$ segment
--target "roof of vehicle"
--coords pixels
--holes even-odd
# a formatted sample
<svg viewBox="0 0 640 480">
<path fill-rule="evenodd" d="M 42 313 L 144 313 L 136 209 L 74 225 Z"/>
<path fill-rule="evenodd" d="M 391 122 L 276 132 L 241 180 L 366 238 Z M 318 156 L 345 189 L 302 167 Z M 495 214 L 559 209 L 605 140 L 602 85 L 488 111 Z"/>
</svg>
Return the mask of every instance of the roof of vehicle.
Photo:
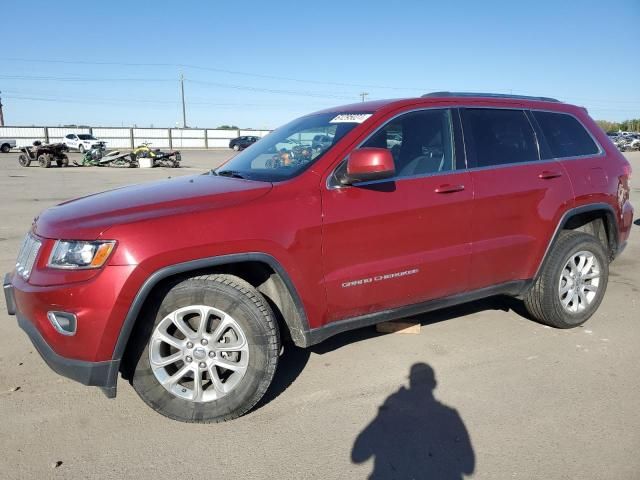
<svg viewBox="0 0 640 480">
<path fill-rule="evenodd" d="M 529 100 L 555 102 L 559 104 L 559 100 L 549 97 L 505 94 L 491 93 L 467 92 L 457 92 L 441 91 L 439 92 L 432 92 L 421 96 L 421 98 L 444 97 L 459 97 L 470 98 L 468 97 L 477 98 L 501 98 L 508 99 Z"/>
<path fill-rule="evenodd" d="M 356 113 L 367 113 L 376 112 L 382 109 L 403 107 L 413 105 L 427 105 L 436 103 L 449 102 L 453 104 L 462 103 L 483 103 L 493 105 L 511 105 L 521 107 L 523 103 L 535 103 L 538 107 L 545 106 L 560 110 L 559 106 L 566 107 L 574 107 L 551 97 L 528 96 L 520 95 L 489 93 L 459 92 L 432 92 L 419 97 L 377 100 L 338 106 L 322 110 L 315 113 L 347 112 Z"/>
</svg>

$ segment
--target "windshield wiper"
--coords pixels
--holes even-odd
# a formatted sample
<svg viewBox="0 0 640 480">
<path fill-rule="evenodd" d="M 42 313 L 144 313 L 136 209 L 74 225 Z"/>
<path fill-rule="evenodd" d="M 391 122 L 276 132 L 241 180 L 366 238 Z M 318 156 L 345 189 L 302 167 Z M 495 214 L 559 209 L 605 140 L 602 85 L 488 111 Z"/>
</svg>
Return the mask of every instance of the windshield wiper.
<svg viewBox="0 0 640 480">
<path fill-rule="evenodd" d="M 231 170 L 221 170 L 223 171 L 218 171 L 212 172 L 215 174 L 220 176 L 224 176 L 242 179 L 246 178 L 243 175 L 237 171 Z"/>
</svg>

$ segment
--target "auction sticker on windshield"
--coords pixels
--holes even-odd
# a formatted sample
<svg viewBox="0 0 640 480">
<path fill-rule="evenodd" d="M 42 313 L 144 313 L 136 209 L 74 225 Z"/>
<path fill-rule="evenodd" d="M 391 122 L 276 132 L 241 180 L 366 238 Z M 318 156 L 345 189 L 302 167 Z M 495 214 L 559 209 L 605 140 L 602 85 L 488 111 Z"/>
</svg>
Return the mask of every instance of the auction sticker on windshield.
<svg viewBox="0 0 640 480">
<path fill-rule="evenodd" d="M 361 123 L 368 119 L 372 114 L 368 113 L 366 114 L 340 114 L 333 118 L 329 123 Z"/>
</svg>

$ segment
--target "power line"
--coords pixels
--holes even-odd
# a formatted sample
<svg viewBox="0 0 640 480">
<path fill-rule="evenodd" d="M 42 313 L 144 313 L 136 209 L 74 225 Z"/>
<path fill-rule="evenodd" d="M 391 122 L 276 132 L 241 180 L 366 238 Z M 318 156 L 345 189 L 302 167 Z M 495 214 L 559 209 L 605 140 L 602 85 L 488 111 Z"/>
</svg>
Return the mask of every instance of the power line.
<svg viewBox="0 0 640 480">
<path fill-rule="evenodd" d="M 0 57 L 0 61 L 9 61 L 31 63 L 44 63 L 78 65 L 90 65 L 136 67 L 171 67 L 207 71 L 252 77 L 291 81 L 295 82 L 319 85 L 325 85 L 360 88 L 368 88 L 404 91 L 422 92 L 442 89 L 419 87 L 402 87 L 398 86 L 334 82 L 298 78 L 232 70 L 200 65 L 164 62 L 160 63 L 144 63 L 99 61 L 65 60 L 53 59 L 42 60 L 11 57 Z M 89 82 L 130 81 L 140 81 L 169 82 L 173 79 L 125 78 L 115 78 L 105 79 L 101 77 L 97 78 L 77 77 L 32 77 L 16 75 L 12 76 L 6 75 L 0 77 L 8 79 L 65 81 Z M 614 103 L 629 105 L 629 100 L 593 99 L 589 98 L 568 96 L 564 97 L 560 96 L 570 101 L 602 102 L 609 104 Z M 281 93 L 265 89 L 260 89 L 235 85 L 209 83 L 224 88 L 232 88 L 256 91 L 264 91 L 268 93 Z M 508 89 L 510 93 L 516 92 L 520 94 L 536 95 L 541 92 L 531 92 Z M 314 93 L 314 96 L 323 96 L 327 98 L 353 98 L 345 96 L 331 96 L 327 94 Z M 291 94 L 308 96 L 308 92 L 296 92 Z M 506 89 L 488 89 L 494 91 L 503 91 Z"/>
<path fill-rule="evenodd" d="M 339 82 L 331 82 L 274 75 L 231 70 L 199 65 L 176 63 L 143 63 L 121 62 L 78 61 L 68 60 L 40 60 L 8 57 L 4 58 L 0 57 L 0 61 L 13 61 L 29 63 L 55 63 L 60 64 L 83 65 L 119 66 L 134 67 L 173 67 L 181 69 L 190 69 L 223 73 L 260 78 L 264 78 L 278 80 L 284 80 L 302 83 L 361 88 L 367 88 L 384 89 L 404 91 L 421 91 L 430 90 L 423 87 L 403 87 L 383 85 L 359 84 Z"/>
<path fill-rule="evenodd" d="M 354 95 L 338 95 L 326 93 L 281 89 L 274 89 L 248 86 L 244 85 L 230 84 L 190 79 L 186 79 L 187 82 L 195 84 L 243 90 L 278 94 L 293 95 L 298 95 L 308 97 L 343 99 L 353 99 Z"/>
<path fill-rule="evenodd" d="M 156 104 L 162 106 L 172 106 L 176 105 L 180 106 L 180 102 L 174 101 L 153 100 L 143 99 L 128 99 L 124 98 L 118 99 L 112 98 L 90 97 L 63 97 L 57 96 L 53 97 L 13 94 L 4 96 L 5 99 L 52 102 L 87 104 L 95 104 L 112 105 L 116 106 L 126 104 Z M 238 103 L 234 103 L 207 101 L 189 101 L 190 107 L 195 106 L 237 107 L 266 108 L 271 108 L 281 106 L 281 104 Z"/>
<path fill-rule="evenodd" d="M 153 82 L 173 82 L 176 81 L 172 79 L 146 78 L 141 78 L 127 77 L 123 78 L 101 77 L 68 77 L 46 76 L 14 75 L 0 75 L 1 79 L 20 80 L 51 81 L 76 82 Z"/>
<path fill-rule="evenodd" d="M 212 82 L 190 79 L 183 80 L 191 83 L 233 89 L 249 91 L 302 96 L 320 98 L 349 99 L 353 99 L 354 95 L 338 95 L 321 92 L 304 91 L 262 88 L 243 85 Z M 159 82 L 176 82 L 172 79 L 160 79 L 156 78 L 152 79 L 132 78 L 116 78 L 94 77 L 65 77 L 43 76 L 15 75 L 0 75 L 0 79 L 27 80 L 61 82 L 144 82 L 148 81 Z"/>
<path fill-rule="evenodd" d="M 306 79 L 251 72 L 239 71 L 207 66 L 181 63 L 170 63 L 166 62 L 158 63 L 144 63 L 101 61 L 66 60 L 54 59 L 49 59 L 45 60 L 10 57 L 0 57 L 0 61 L 9 61 L 29 63 L 49 63 L 58 64 L 81 65 L 119 66 L 130 67 L 173 67 L 183 69 L 190 69 L 223 73 L 259 78 L 264 78 L 278 80 L 284 80 L 308 84 L 363 88 L 381 89 L 401 91 L 409 91 L 422 92 L 440 90 L 444 90 L 440 88 L 412 87 L 393 86 L 389 85 L 362 84 L 356 83 L 334 82 Z M 629 104 L 627 100 L 594 99 L 581 97 L 574 97 L 570 95 L 564 98 L 573 101 L 599 102 Z M 508 91 L 512 93 L 516 92 L 520 94 L 531 95 L 539 95 L 541 92 L 530 92 L 511 89 L 493 89 L 491 88 L 487 90 L 497 91 Z"/>
</svg>

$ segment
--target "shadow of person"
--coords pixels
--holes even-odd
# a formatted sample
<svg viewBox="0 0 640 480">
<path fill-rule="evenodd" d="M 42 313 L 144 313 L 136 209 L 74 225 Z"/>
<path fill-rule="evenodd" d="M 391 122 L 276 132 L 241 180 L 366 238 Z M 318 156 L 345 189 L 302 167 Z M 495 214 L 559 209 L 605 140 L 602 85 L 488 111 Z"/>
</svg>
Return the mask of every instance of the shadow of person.
<svg viewBox="0 0 640 480">
<path fill-rule="evenodd" d="M 410 388 L 402 387 L 389 397 L 380 408 L 377 416 L 359 435 L 354 444 L 351 454 L 351 460 L 355 463 L 362 463 L 374 456 L 374 469 L 369 479 L 430 479 L 445 480 L 462 479 L 473 472 L 475 467 L 475 457 L 469 435 L 461 418 L 456 410 L 445 405 L 434 398 L 433 393 L 437 383 L 433 369 L 425 363 L 416 363 L 410 368 Z"/>
</svg>

